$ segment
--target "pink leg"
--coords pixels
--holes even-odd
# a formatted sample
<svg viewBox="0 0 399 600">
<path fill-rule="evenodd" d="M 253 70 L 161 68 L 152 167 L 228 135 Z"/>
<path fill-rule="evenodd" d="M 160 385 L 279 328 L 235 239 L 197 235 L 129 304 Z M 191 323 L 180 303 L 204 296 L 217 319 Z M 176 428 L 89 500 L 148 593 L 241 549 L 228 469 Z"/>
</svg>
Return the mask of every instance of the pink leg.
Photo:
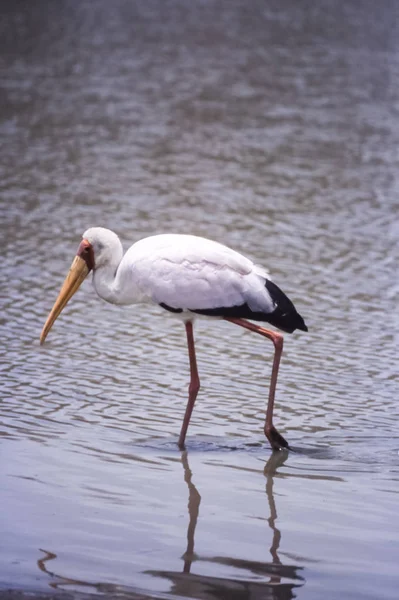
<svg viewBox="0 0 399 600">
<path fill-rule="evenodd" d="M 187 431 L 197 395 L 200 388 L 200 382 L 198 374 L 196 359 L 192 321 L 185 323 L 190 365 L 190 373 L 189 396 L 184 418 L 178 443 L 179 449 L 184 449 L 184 444 Z"/>
<path fill-rule="evenodd" d="M 283 337 L 280 333 L 268 330 L 260 326 L 249 322 L 243 319 L 227 318 L 225 320 L 229 321 L 259 334 L 272 340 L 275 350 L 269 391 L 269 395 L 264 430 L 265 434 L 273 450 L 279 450 L 283 448 L 289 448 L 287 441 L 278 433 L 273 424 L 273 413 L 275 393 L 278 373 L 281 356 L 283 348 Z"/>
</svg>

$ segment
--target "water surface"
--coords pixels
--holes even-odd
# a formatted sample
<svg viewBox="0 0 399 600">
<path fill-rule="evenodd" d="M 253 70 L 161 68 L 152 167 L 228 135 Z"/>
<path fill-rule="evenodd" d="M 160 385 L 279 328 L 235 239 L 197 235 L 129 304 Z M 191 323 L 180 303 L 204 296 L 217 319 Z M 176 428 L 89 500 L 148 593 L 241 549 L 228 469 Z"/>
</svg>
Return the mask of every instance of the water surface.
<svg viewBox="0 0 399 600">
<path fill-rule="evenodd" d="M 1 109 L 1 231 L 3 243 L 1 278 L 1 457 L 0 588 L 131 594 L 131 598 L 249 599 L 397 599 L 399 553 L 398 284 L 399 17 L 397 3 L 313 2 L 127 2 L 15 2 L 4 7 L 0 23 Z M 162 232 L 187 232 L 210 237 L 244 252 L 266 267 L 305 317 L 310 332 L 287 335 L 276 400 L 275 423 L 296 451 L 272 456 L 262 430 L 272 356 L 270 343 L 228 323 L 202 320 L 196 324 L 197 354 L 202 385 L 183 454 L 176 445 L 185 406 L 189 372 L 182 324 L 156 307 L 115 307 L 99 301 L 88 281 L 54 326 L 44 347 L 39 347 L 39 333 L 73 257 L 83 231 L 94 224 L 115 229 L 126 247 L 143 236 Z"/>
</svg>

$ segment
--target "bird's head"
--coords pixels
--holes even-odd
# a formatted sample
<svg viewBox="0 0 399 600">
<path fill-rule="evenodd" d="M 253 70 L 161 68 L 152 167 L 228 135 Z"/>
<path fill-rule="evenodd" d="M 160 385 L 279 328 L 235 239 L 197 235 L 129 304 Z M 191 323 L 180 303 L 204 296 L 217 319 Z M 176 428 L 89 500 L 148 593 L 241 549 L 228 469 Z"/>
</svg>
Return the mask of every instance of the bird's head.
<svg viewBox="0 0 399 600">
<path fill-rule="evenodd" d="M 92 269 L 94 270 L 102 266 L 115 262 L 119 263 L 122 257 L 123 252 L 121 243 L 119 237 L 112 231 L 108 229 L 100 227 L 93 227 L 86 230 L 83 235 L 83 239 L 77 253 L 79 256 L 79 251 L 82 245 L 86 242 L 91 248 L 95 259 Z"/>
<path fill-rule="evenodd" d="M 121 243 L 117 235 L 110 230 L 99 227 L 94 227 L 86 230 L 66 278 L 62 286 L 56 301 L 47 319 L 42 331 L 40 338 L 40 343 L 43 344 L 53 324 L 65 306 L 79 288 L 90 272 L 95 270 L 102 266 L 115 262 L 116 266 L 120 262 L 123 252 Z"/>
</svg>

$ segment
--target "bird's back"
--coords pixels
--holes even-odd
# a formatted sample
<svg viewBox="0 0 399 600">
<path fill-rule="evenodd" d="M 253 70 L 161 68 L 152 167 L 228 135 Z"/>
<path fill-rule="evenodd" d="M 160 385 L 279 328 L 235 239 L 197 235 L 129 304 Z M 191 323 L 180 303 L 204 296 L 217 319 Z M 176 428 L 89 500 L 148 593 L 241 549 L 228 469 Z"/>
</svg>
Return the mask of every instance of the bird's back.
<svg viewBox="0 0 399 600">
<path fill-rule="evenodd" d="M 123 286 L 125 291 L 130 284 L 133 295 L 139 300 L 154 302 L 173 312 L 189 312 L 210 316 L 222 316 L 240 317 L 271 322 L 283 330 L 292 331 L 296 328 L 305 328 L 304 323 L 291 302 L 279 288 L 271 282 L 266 271 L 241 254 L 221 244 L 205 238 L 181 234 L 163 234 L 146 238 L 135 243 L 125 254 L 120 267 L 121 275 L 125 281 Z"/>
<path fill-rule="evenodd" d="M 246 274 L 250 272 L 253 266 L 253 262 L 241 254 L 222 244 L 209 239 L 193 235 L 179 234 L 161 234 L 142 239 L 132 245 L 126 254 L 130 261 L 136 262 L 150 258 L 154 261 L 171 261 L 177 264 L 189 264 L 193 268 L 199 268 L 203 265 L 208 264 L 212 265 L 216 268 L 230 268 L 239 273 Z"/>
</svg>

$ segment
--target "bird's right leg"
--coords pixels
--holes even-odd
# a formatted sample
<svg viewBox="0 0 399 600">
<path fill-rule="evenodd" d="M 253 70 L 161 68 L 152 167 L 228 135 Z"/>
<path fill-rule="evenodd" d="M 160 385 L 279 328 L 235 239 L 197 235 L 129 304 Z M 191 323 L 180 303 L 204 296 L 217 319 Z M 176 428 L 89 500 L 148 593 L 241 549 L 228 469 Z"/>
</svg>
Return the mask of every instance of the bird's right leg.
<svg viewBox="0 0 399 600">
<path fill-rule="evenodd" d="M 283 448 L 290 448 L 287 442 L 284 438 L 276 429 L 273 424 L 273 415 L 275 392 L 277 383 L 277 379 L 280 361 L 283 348 L 283 337 L 281 333 L 273 331 L 239 318 L 224 318 L 229 321 L 259 334 L 270 339 L 273 343 L 275 348 L 268 400 L 264 430 L 266 436 L 273 450 L 279 450 Z"/>
<path fill-rule="evenodd" d="M 193 331 L 193 325 L 191 321 L 185 323 L 190 365 L 190 373 L 189 396 L 179 438 L 178 445 L 180 449 L 184 449 L 185 445 L 184 444 L 187 431 L 197 395 L 200 388 L 200 382 L 198 374 L 195 349 Z"/>
</svg>

